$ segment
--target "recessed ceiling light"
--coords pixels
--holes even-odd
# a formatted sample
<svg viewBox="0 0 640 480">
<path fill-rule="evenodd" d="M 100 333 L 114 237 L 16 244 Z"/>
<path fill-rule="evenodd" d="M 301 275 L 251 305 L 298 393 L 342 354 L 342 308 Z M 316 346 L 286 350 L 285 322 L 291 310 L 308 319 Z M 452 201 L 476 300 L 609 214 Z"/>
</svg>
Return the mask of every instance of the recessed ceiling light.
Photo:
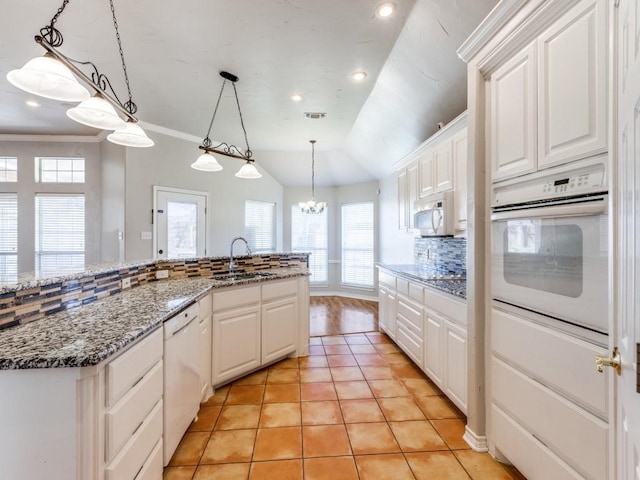
<svg viewBox="0 0 640 480">
<path fill-rule="evenodd" d="M 290 97 L 292 101 L 297 102 L 301 101 L 303 97 L 299 94 L 294 94 Z"/>
<path fill-rule="evenodd" d="M 28 100 L 25 102 L 27 106 L 34 107 L 39 107 L 40 105 L 39 103 L 33 100 Z"/>
<path fill-rule="evenodd" d="M 380 4 L 376 9 L 376 15 L 381 18 L 389 17 L 390 16 L 395 12 L 396 8 L 396 4 L 392 2 L 387 2 Z"/>
<path fill-rule="evenodd" d="M 360 81 L 364 80 L 367 76 L 367 73 L 363 71 L 355 71 L 357 72 L 353 72 L 351 75 L 352 80 L 356 81 Z"/>
</svg>

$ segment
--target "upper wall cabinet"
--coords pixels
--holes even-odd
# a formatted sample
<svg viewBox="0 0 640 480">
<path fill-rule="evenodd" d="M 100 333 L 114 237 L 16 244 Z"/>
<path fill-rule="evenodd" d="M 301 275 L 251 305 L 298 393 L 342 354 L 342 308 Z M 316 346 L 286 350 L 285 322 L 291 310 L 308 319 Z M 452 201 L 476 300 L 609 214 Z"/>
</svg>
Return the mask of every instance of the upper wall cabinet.
<svg viewBox="0 0 640 480">
<path fill-rule="evenodd" d="M 583 0 L 567 12 L 523 50 L 508 60 L 490 76 L 490 134 L 492 178 L 494 182 L 596 154 L 607 150 L 607 64 L 606 39 L 607 25 L 606 0 Z"/>
<path fill-rule="evenodd" d="M 419 158 L 419 198 L 423 198 L 434 193 L 435 193 L 434 164 L 434 156 L 433 151 L 429 150 Z"/>
</svg>

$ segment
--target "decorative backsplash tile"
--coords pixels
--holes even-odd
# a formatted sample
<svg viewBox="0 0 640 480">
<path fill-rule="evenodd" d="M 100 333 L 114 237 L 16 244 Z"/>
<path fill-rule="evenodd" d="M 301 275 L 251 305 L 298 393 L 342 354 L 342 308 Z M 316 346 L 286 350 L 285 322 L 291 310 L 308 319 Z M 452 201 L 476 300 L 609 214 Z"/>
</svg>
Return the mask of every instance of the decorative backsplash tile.
<svg viewBox="0 0 640 480">
<path fill-rule="evenodd" d="M 180 279 L 190 277 L 205 277 L 228 272 L 229 264 L 229 257 L 208 257 L 194 259 L 149 261 L 138 264 L 120 265 L 114 268 L 99 269 L 52 279 L 33 280 L 16 285 L 0 287 L 0 329 L 6 328 L 35 321 L 62 310 L 80 306 L 119 293 L 121 280 L 128 277 L 131 281 L 131 288 L 156 281 L 156 271 L 167 270 L 169 279 Z M 306 271 L 308 267 L 308 253 L 275 253 L 234 258 L 237 272 L 249 272 L 277 268 L 300 268 Z"/>
<path fill-rule="evenodd" d="M 414 258 L 415 264 L 430 270 L 439 275 L 458 275 L 466 278 L 466 259 L 467 245 L 466 238 L 444 237 L 418 237 L 415 239 L 414 252 Z"/>
</svg>

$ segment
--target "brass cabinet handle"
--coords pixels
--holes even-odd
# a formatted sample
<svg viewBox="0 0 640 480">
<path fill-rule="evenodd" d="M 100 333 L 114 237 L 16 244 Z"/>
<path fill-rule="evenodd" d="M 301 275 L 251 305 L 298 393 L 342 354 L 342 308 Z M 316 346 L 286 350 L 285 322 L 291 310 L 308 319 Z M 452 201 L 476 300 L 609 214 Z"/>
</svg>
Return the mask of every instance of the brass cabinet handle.
<svg viewBox="0 0 640 480">
<path fill-rule="evenodd" d="M 617 347 L 614 347 L 611 357 L 606 357 L 596 356 L 596 368 L 599 373 L 604 373 L 604 367 L 611 367 L 615 370 L 618 375 L 621 375 L 621 359 L 619 351 Z"/>
</svg>

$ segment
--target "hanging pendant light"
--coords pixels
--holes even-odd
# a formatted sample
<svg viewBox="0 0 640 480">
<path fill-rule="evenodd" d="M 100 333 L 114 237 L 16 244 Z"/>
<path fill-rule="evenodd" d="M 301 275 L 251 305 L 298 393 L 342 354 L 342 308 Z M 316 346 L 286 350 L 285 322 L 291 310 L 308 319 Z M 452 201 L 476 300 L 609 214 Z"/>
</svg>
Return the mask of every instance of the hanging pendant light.
<svg viewBox="0 0 640 480">
<path fill-rule="evenodd" d="M 320 202 L 316 203 L 314 198 L 315 194 L 315 183 L 314 179 L 315 175 L 315 146 L 316 140 L 310 140 L 312 148 L 312 197 L 310 201 L 304 202 L 299 202 L 299 207 L 303 213 L 308 214 L 319 214 L 323 212 L 326 207 L 326 202 Z"/>
<path fill-rule="evenodd" d="M 222 70 L 219 74 L 224 79 L 222 85 L 214 110 L 206 136 L 203 140 L 202 145 L 198 147 L 204 151 L 195 162 L 191 164 L 192 168 L 204 171 L 218 171 L 223 169 L 212 154 L 214 153 L 243 160 L 246 162 L 234 176 L 245 179 L 255 179 L 263 177 L 254 165 L 246 131 L 243 120 L 235 84 L 239 80 L 237 76 Z M 210 137 L 211 130 L 216 116 L 222 95 L 227 81 L 232 82 L 235 97 L 246 146 L 245 152 L 240 151 L 238 147 L 222 142 L 214 147 Z"/>
<path fill-rule="evenodd" d="M 116 94 L 108 77 L 104 74 L 90 61 L 80 61 L 69 58 L 57 49 L 63 45 L 63 35 L 55 27 L 58 18 L 64 11 L 70 0 L 63 0 L 62 4 L 48 24 L 40 29 L 40 34 L 35 36 L 35 41 L 47 51 L 44 56 L 35 58 L 28 62 L 20 69 L 10 71 L 6 78 L 16 87 L 29 93 L 60 101 L 83 102 L 67 111 L 67 115 L 75 121 L 95 128 L 109 130 L 123 130 L 116 134 L 107 136 L 109 140 L 123 145 L 138 147 L 145 147 L 153 145 L 153 141 L 149 139 L 140 126 L 135 125 L 137 106 L 133 101 L 120 38 L 113 0 L 109 0 L 112 14 L 112 18 L 128 95 L 128 99 L 123 105 Z M 95 92 L 93 98 L 85 87 L 79 83 L 78 78 Z M 90 68 L 90 73 L 86 74 L 81 68 Z M 124 116 L 127 121 L 123 120 L 120 115 Z"/>
</svg>

